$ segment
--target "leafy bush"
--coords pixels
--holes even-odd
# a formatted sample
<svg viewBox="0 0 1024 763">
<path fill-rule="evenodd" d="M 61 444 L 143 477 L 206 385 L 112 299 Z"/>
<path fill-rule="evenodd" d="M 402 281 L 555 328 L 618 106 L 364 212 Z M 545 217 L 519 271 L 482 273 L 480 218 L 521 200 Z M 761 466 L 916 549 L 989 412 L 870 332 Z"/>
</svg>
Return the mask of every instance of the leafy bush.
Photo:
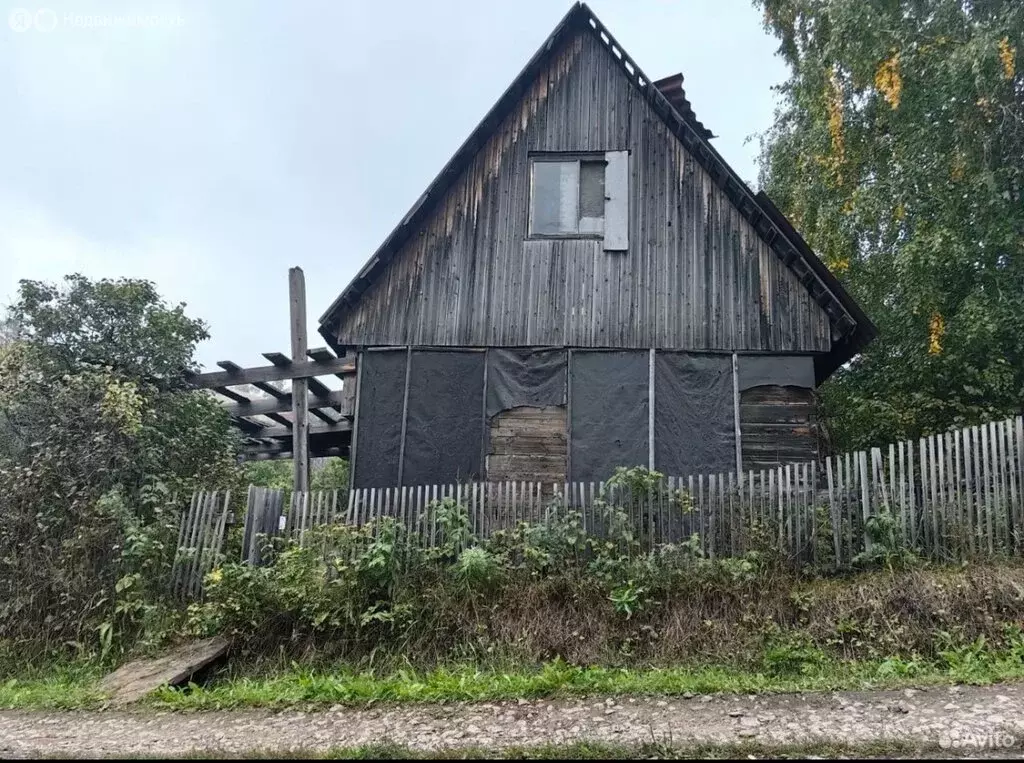
<svg viewBox="0 0 1024 763">
<path fill-rule="evenodd" d="M 501 579 L 503 571 L 498 558 L 486 549 L 477 547 L 462 550 L 454 567 L 455 578 L 469 590 L 479 590 L 484 591 L 492 589 Z"/>
<path fill-rule="evenodd" d="M 891 571 L 896 568 L 911 566 L 921 561 L 904 543 L 897 519 L 889 512 L 883 510 L 867 519 L 865 523 L 866 534 L 871 542 L 870 548 L 856 555 L 852 561 L 854 566 L 862 568 L 883 567 Z"/>
<path fill-rule="evenodd" d="M 826 662 L 826 654 L 802 635 L 795 634 L 769 646 L 764 653 L 763 662 L 765 669 L 771 674 L 778 676 L 810 673 Z"/>
<path fill-rule="evenodd" d="M 0 531 L 0 645 L 26 655 L 70 650 L 114 656 L 142 633 L 141 647 L 155 644 L 170 628 L 163 596 L 176 536 L 171 506 L 175 493 L 183 497 L 196 487 L 226 486 L 237 479 L 236 455 L 238 438 L 223 410 L 210 395 L 189 391 L 184 380 L 197 342 L 207 337 L 205 324 L 185 315 L 183 305 L 166 305 L 148 281 L 94 281 L 70 275 L 62 286 L 24 281 L 6 320 L 10 335 L 0 347 Z"/>
</svg>

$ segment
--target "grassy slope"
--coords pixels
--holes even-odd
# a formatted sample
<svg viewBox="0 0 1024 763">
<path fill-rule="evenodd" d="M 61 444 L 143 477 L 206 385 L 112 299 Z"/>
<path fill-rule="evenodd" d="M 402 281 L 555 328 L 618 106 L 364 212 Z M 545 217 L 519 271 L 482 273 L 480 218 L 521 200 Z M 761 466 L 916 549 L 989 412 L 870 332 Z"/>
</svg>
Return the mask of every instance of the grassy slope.
<svg viewBox="0 0 1024 763">
<path fill-rule="evenodd" d="M 985 683 L 1024 679 L 1024 633 L 1019 626 L 1024 608 L 1024 568 L 1019 563 L 872 573 L 799 585 L 787 579 L 747 592 L 748 586 L 700 589 L 680 603 L 658 605 L 630 620 L 574 601 L 540 587 L 514 614 L 498 608 L 491 638 L 497 647 L 516 646 L 503 661 L 491 654 L 480 660 L 424 660 L 419 669 L 408 667 L 407 655 L 422 654 L 411 646 L 381 642 L 375 670 L 361 672 L 356 661 L 329 661 L 316 665 L 280 662 L 273 668 L 239 659 L 205 686 L 184 691 L 164 689 L 145 701 L 145 705 L 184 709 L 309 706 L 379 702 L 429 702 L 493 700 L 605 694 L 673 695 L 721 692 L 744 693 L 884 688 L 951 683 Z M 0 656 L 0 672 L 18 677 L 0 681 L 0 708 L 87 708 L 103 704 L 95 686 L 101 670 L 91 663 L 30 668 Z M 649 613 L 660 636 L 648 650 L 635 636 L 649 625 L 635 622 Z M 542 606 L 563 619 L 550 629 L 536 614 Z M 521 642 L 549 637 L 554 632 L 561 641 L 520 648 Z M 612 651 L 629 642 L 638 650 L 631 658 Z M 546 661 L 541 654 L 564 654 L 570 662 Z M 470 646 L 474 643 L 451 641 L 448 647 Z M 629 668 L 598 667 L 625 663 Z"/>
</svg>

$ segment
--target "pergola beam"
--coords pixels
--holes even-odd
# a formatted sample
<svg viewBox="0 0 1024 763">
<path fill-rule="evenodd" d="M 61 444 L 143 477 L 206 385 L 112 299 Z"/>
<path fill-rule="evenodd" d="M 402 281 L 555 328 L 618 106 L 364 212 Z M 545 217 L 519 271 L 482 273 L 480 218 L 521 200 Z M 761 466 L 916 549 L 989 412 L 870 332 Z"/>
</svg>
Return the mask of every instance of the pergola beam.
<svg viewBox="0 0 1024 763">
<path fill-rule="evenodd" d="M 278 381 L 336 374 L 345 368 L 347 362 L 339 357 L 333 360 L 321 362 L 314 361 L 290 363 L 286 366 L 271 365 L 246 369 L 234 372 L 223 371 L 190 375 L 189 381 L 194 387 L 215 389 L 219 392 L 221 387 L 250 384 L 254 385 L 258 382 Z"/>
<path fill-rule="evenodd" d="M 275 398 L 281 398 L 289 394 L 266 382 L 255 382 L 251 384 L 261 391 Z M 242 373 L 245 369 L 232 361 L 218 361 L 216 364 L 226 371 L 233 373 Z"/>
<path fill-rule="evenodd" d="M 315 379 L 297 378 L 292 381 L 293 421 L 293 485 L 296 492 L 305 492 L 309 490 L 310 451 L 308 393 L 313 387 L 312 383 Z M 304 274 L 301 268 L 294 267 L 289 270 L 289 294 L 291 350 L 292 360 L 298 364 L 307 354 L 306 298 Z"/>
<path fill-rule="evenodd" d="M 317 379 L 311 377 L 306 380 L 309 392 L 318 397 L 328 397 L 332 391 Z M 273 352 L 271 353 L 263 353 L 264 357 L 269 360 L 276 366 L 282 368 L 286 368 L 292 364 L 292 359 L 282 353 Z M 308 413 L 327 423 L 334 423 L 337 419 L 329 415 L 323 411 L 312 407 Z M 333 406 L 338 413 L 342 413 L 340 402 Z"/>
<path fill-rule="evenodd" d="M 248 436 L 250 437 L 259 436 L 259 433 L 265 428 L 263 424 L 238 417 L 232 417 L 232 423 Z"/>
<path fill-rule="evenodd" d="M 309 435 L 313 437 L 321 435 L 337 433 L 346 433 L 351 432 L 352 424 L 347 420 L 342 420 L 335 423 L 312 425 L 309 428 Z M 273 427 L 265 427 L 260 430 L 256 436 L 260 439 L 288 437 L 291 437 L 293 433 L 291 427 L 279 426 Z"/>
<path fill-rule="evenodd" d="M 244 460 L 272 460 L 292 458 L 291 442 L 279 447 L 268 447 L 243 451 Z M 336 457 L 347 458 L 349 454 L 348 446 L 332 446 L 321 448 L 311 445 L 310 454 L 311 458 Z"/>
<path fill-rule="evenodd" d="M 267 415 L 292 411 L 292 396 L 289 392 L 278 398 L 273 398 L 261 400 L 253 400 L 246 403 L 225 404 L 223 407 L 233 416 L 246 416 Z M 342 390 L 330 391 L 326 397 L 311 395 L 307 398 L 309 407 L 311 412 L 318 408 L 325 408 L 340 405 L 343 401 L 343 395 Z M 327 423 L 335 423 L 335 419 L 329 419 Z M 290 424 L 286 418 L 285 423 Z"/>
<path fill-rule="evenodd" d="M 263 353 L 264 357 L 269 360 L 276 366 L 283 368 L 290 366 L 293 361 L 289 358 L 281 353 Z M 329 393 L 330 389 L 321 382 L 313 377 L 308 380 L 310 392 L 317 395 L 323 396 Z M 313 362 L 332 362 L 333 359 L 326 358 L 321 361 L 314 358 Z"/>
<path fill-rule="evenodd" d="M 218 388 L 217 391 L 242 406 L 257 402 L 226 388 Z M 218 361 L 217 365 L 229 372 L 236 373 L 243 371 L 242 367 L 230 360 Z M 286 394 L 265 383 L 256 383 L 252 386 L 276 396 Z M 271 420 L 280 425 L 290 425 L 290 421 L 286 418 L 273 412 L 264 414 Z M 233 414 L 237 416 L 258 415 L 254 413 L 243 412 Z M 248 424 L 262 427 L 263 423 L 255 422 L 244 422 Z"/>
<path fill-rule="evenodd" d="M 195 389 L 208 389 L 223 397 L 220 406 L 243 435 L 244 443 L 240 454 L 243 459 L 290 458 L 295 462 L 294 483 L 299 491 L 308 486 L 310 456 L 347 456 L 352 433 L 354 412 L 353 398 L 356 367 L 352 356 L 336 355 L 327 347 L 308 348 L 307 343 L 305 281 L 301 268 L 296 267 L 289 270 L 289 300 L 291 353 L 262 353 L 271 365 L 251 368 L 245 368 L 229 360 L 218 361 L 221 372 L 188 373 L 188 384 Z M 342 389 L 332 389 L 319 380 L 317 376 L 335 376 L 342 381 Z M 241 388 L 252 386 L 264 394 L 251 398 Z M 290 388 L 277 383 L 290 380 Z M 314 423 L 310 417 L 320 420 Z"/>
</svg>

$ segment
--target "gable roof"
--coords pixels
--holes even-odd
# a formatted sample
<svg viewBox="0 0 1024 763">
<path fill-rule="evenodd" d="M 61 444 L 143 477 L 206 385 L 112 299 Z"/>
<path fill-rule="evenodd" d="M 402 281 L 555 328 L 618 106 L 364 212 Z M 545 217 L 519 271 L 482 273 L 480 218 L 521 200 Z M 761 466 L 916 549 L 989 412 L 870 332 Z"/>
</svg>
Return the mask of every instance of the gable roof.
<svg viewBox="0 0 1024 763">
<path fill-rule="evenodd" d="M 780 259 L 786 264 L 829 317 L 834 335 L 831 352 L 816 359 L 816 373 L 819 383 L 868 344 L 878 334 L 875 327 L 842 286 L 763 192 L 754 194 L 709 143 L 712 133 L 697 119 L 683 90 L 681 73 L 654 82 L 643 73 L 585 3 L 576 2 L 532 58 L 366 264 L 320 318 L 320 332 L 332 346 L 336 345 L 332 329 L 347 306 L 356 304 L 364 292 L 374 283 L 405 242 L 415 233 L 493 133 L 520 100 L 543 66 L 568 38 L 582 30 L 594 35 L 606 48 L 641 95 Z"/>
</svg>

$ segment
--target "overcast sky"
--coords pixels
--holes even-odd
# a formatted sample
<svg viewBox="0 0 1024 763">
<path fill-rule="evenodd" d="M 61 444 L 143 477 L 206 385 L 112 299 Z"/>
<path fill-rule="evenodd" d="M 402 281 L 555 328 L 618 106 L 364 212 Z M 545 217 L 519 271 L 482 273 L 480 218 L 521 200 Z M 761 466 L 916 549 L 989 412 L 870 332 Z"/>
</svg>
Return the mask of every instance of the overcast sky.
<svg viewBox="0 0 1024 763">
<path fill-rule="evenodd" d="M 21 278 L 54 280 L 76 270 L 94 278 L 128 276 L 152 279 L 168 300 L 187 302 L 189 312 L 208 321 L 213 338 L 200 346 L 199 359 L 208 368 L 224 358 L 246 365 L 262 364 L 261 351 L 288 351 L 287 269 L 300 264 L 306 273 L 311 346 L 322 344 L 315 321 L 388 234 L 571 6 L 563 0 L 388 2 L 384 0 L 230 0 L 173 2 L 98 0 L 0 0 L 0 303 L 9 303 Z M 770 127 L 775 101 L 770 87 L 783 81 L 786 71 L 749 0 L 593 0 L 589 4 L 641 68 L 654 79 L 682 71 L 687 95 L 724 158 L 752 185 L 756 177 L 757 142 L 747 138 Z M 148 15 L 140 25 L 102 17 L 107 14 Z"/>
</svg>

